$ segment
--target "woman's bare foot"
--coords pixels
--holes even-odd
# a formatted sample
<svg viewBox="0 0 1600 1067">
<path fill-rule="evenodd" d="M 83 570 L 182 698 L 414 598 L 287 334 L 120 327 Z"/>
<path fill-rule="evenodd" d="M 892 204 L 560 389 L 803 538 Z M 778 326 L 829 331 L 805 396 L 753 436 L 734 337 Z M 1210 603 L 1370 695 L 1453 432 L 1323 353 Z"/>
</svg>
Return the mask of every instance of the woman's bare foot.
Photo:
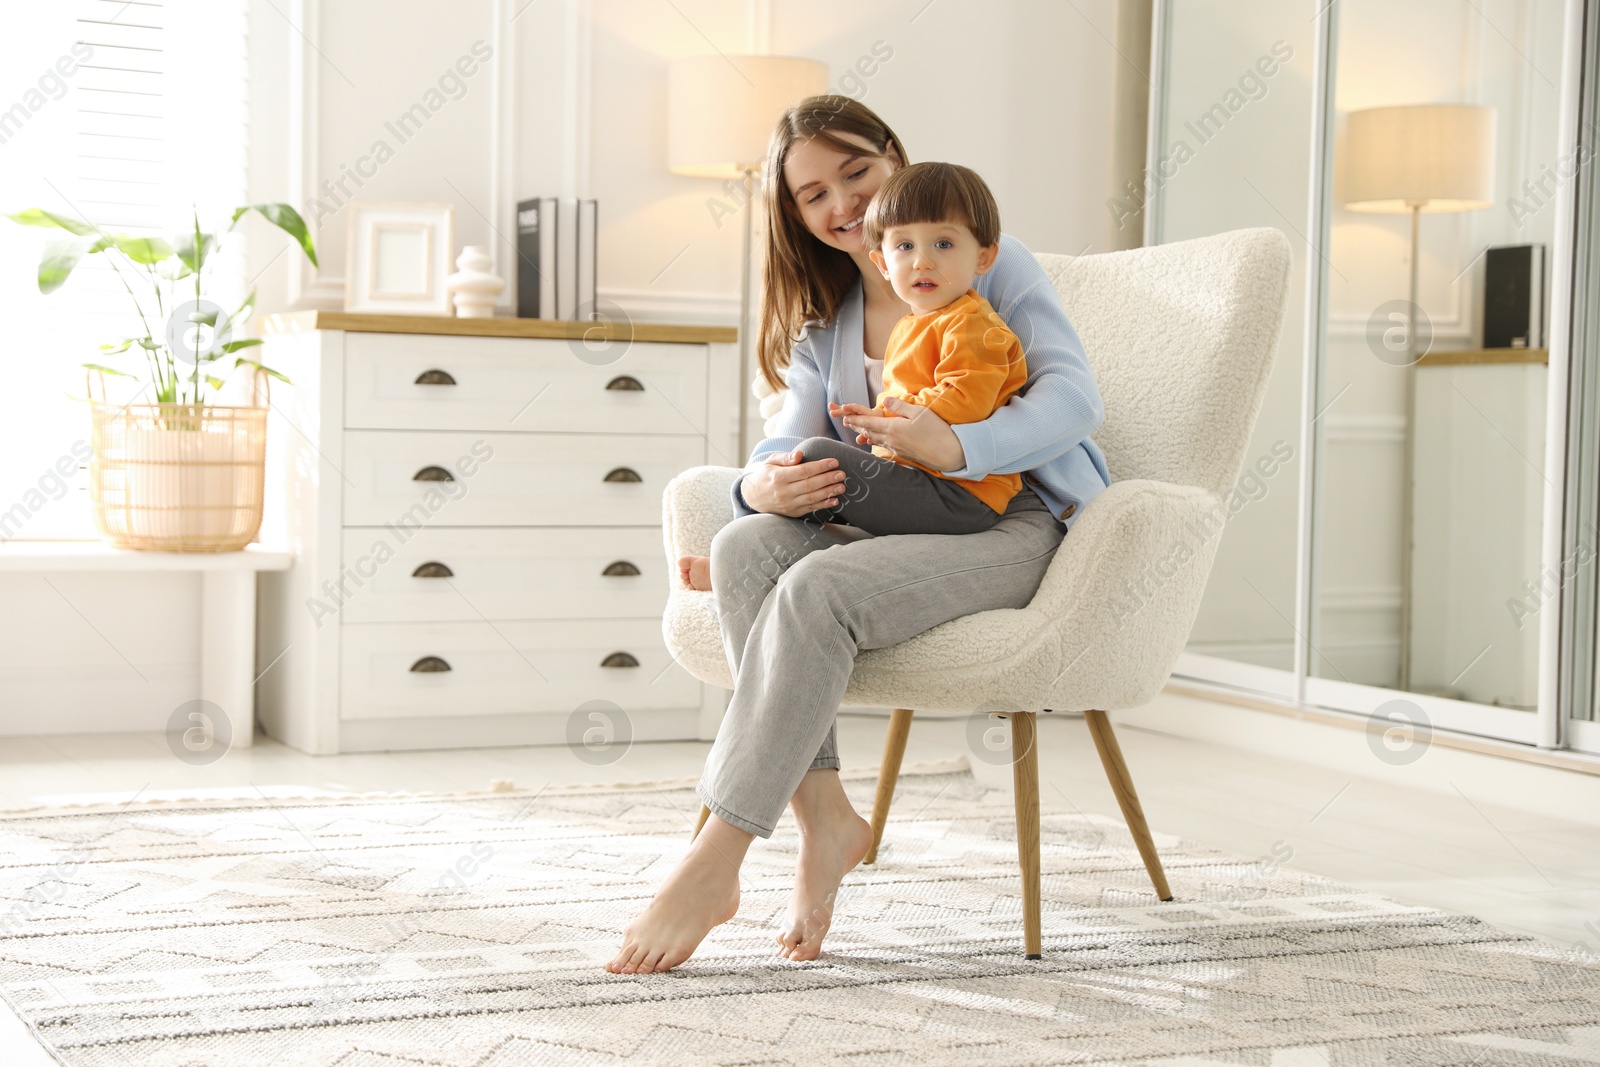
<svg viewBox="0 0 1600 1067">
<path fill-rule="evenodd" d="M 681 582 L 686 587 L 702 591 L 711 591 L 710 559 L 706 556 L 682 556 L 678 561 Z"/>
<path fill-rule="evenodd" d="M 617 955 L 603 966 L 612 973 L 649 973 L 666 970 L 687 960 L 710 930 L 735 916 L 739 903 L 738 866 L 752 836 L 711 816 L 687 854 L 670 873 L 645 911 L 625 928 L 622 946 Z M 742 843 L 728 834 L 744 836 Z M 711 834 L 723 838 L 720 846 Z"/>
<path fill-rule="evenodd" d="M 870 824 L 851 809 L 846 801 L 842 809 L 829 804 L 814 816 L 809 826 L 802 822 L 796 882 L 784 928 L 776 936 L 780 955 L 795 961 L 815 960 L 820 953 L 823 939 L 830 927 L 839 886 L 845 873 L 857 866 L 869 850 L 873 836 Z M 819 769 L 807 774 L 831 773 L 840 799 L 844 796 L 837 784 L 837 773 Z"/>
</svg>

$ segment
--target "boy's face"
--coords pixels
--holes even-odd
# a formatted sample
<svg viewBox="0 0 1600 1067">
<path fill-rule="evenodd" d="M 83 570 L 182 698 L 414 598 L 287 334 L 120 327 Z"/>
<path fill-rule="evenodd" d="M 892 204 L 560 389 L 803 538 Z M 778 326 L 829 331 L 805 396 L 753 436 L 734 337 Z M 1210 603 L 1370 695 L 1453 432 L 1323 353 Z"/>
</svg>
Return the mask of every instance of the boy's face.
<svg viewBox="0 0 1600 1067">
<path fill-rule="evenodd" d="M 998 245 L 981 246 L 970 230 L 960 222 L 909 223 L 885 230 L 881 249 L 870 250 L 869 255 L 900 297 L 918 313 L 929 312 L 945 306 L 971 288 L 975 277 L 987 272 L 998 254 Z"/>
</svg>

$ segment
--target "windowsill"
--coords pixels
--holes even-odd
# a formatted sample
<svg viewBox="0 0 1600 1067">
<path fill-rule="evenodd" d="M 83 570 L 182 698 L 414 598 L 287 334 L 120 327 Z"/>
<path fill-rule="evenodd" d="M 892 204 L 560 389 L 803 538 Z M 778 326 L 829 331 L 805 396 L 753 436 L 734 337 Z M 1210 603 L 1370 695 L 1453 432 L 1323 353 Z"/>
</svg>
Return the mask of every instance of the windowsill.
<svg viewBox="0 0 1600 1067">
<path fill-rule="evenodd" d="M 100 541 L 11 541 L 0 542 L 0 572 L 110 571 L 133 572 L 194 571 L 272 571 L 288 569 L 294 560 L 291 552 L 252 544 L 238 552 L 157 552 L 113 548 Z"/>
</svg>

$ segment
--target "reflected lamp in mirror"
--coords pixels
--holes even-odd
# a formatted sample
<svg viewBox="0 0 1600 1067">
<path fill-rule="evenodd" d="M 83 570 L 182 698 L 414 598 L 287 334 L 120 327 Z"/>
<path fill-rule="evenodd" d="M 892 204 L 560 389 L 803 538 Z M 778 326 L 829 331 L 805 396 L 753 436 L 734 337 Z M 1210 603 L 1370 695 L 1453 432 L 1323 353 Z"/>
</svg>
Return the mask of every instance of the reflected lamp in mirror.
<svg viewBox="0 0 1600 1067">
<path fill-rule="evenodd" d="M 810 96 L 828 91 L 828 67 L 823 62 L 795 57 L 760 55 L 715 54 L 674 59 L 668 67 L 668 170 L 679 175 L 725 179 L 743 181 L 743 203 L 727 207 L 730 214 L 753 202 L 755 183 L 777 120 L 784 110 Z M 751 270 L 753 211 L 744 210 L 737 393 L 739 398 L 738 451 L 741 458 L 747 455 L 748 404 L 751 396 L 750 351 Z"/>
<path fill-rule="evenodd" d="M 1415 363 L 1426 352 L 1418 352 L 1419 322 L 1427 321 L 1418 302 L 1420 214 L 1472 211 L 1489 207 L 1493 201 L 1496 112 L 1489 107 L 1455 104 L 1424 104 L 1381 107 L 1350 112 L 1345 133 L 1342 201 L 1350 211 L 1411 214 L 1403 383 L 1405 419 L 1402 493 L 1401 606 L 1398 687 L 1403 690 L 1411 689 L 1413 602 L 1415 415 Z"/>
<path fill-rule="evenodd" d="M 1472 211 L 1489 207 L 1493 200 L 1495 113 L 1491 107 L 1454 104 L 1422 104 L 1378 107 L 1351 112 L 1347 118 L 1343 158 L 1343 204 L 1349 210 L 1373 213 L 1407 213 L 1411 214 L 1409 312 L 1418 313 L 1418 255 L 1421 214 Z M 1414 363 L 1421 355 L 1415 350 L 1418 331 L 1407 324 L 1407 364 Z"/>
<path fill-rule="evenodd" d="M 1375 107 L 1349 113 L 1346 131 L 1344 205 L 1350 210 L 1381 213 L 1406 213 L 1415 210 L 1425 213 L 1470 211 L 1490 207 L 1493 197 L 1495 113 L 1492 108 L 1454 103 Z"/>
</svg>

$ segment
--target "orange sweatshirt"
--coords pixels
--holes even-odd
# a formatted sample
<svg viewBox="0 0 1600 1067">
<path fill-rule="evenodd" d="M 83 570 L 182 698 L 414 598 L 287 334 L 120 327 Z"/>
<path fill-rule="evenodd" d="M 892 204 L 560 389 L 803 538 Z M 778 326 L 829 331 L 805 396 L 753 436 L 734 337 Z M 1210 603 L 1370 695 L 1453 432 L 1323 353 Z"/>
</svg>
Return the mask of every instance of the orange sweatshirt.
<svg viewBox="0 0 1600 1067">
<path fill-rule="evenodd" d="M 966 293 L 934 312 L 907 315 L 896 323 L 888 342 L 883 369 L 884 387 L 874 406 L 882 409 L 884 396 L 894 396 L 928 409 L 951 425 L 985 420 L 1025 384 L 1027 375 L 1022 344 L 984 297 L 970 287 Z M 979 498 L 997 513 L 1004 513 L 1010 499 L 1021 489 L 1020 474 L 990 474 L 981 480 L 950 479 Z M 899 456 L 882 446 L 873 446 L 873 454 L 946 478 L 944 474 Z"/>
</svg>

